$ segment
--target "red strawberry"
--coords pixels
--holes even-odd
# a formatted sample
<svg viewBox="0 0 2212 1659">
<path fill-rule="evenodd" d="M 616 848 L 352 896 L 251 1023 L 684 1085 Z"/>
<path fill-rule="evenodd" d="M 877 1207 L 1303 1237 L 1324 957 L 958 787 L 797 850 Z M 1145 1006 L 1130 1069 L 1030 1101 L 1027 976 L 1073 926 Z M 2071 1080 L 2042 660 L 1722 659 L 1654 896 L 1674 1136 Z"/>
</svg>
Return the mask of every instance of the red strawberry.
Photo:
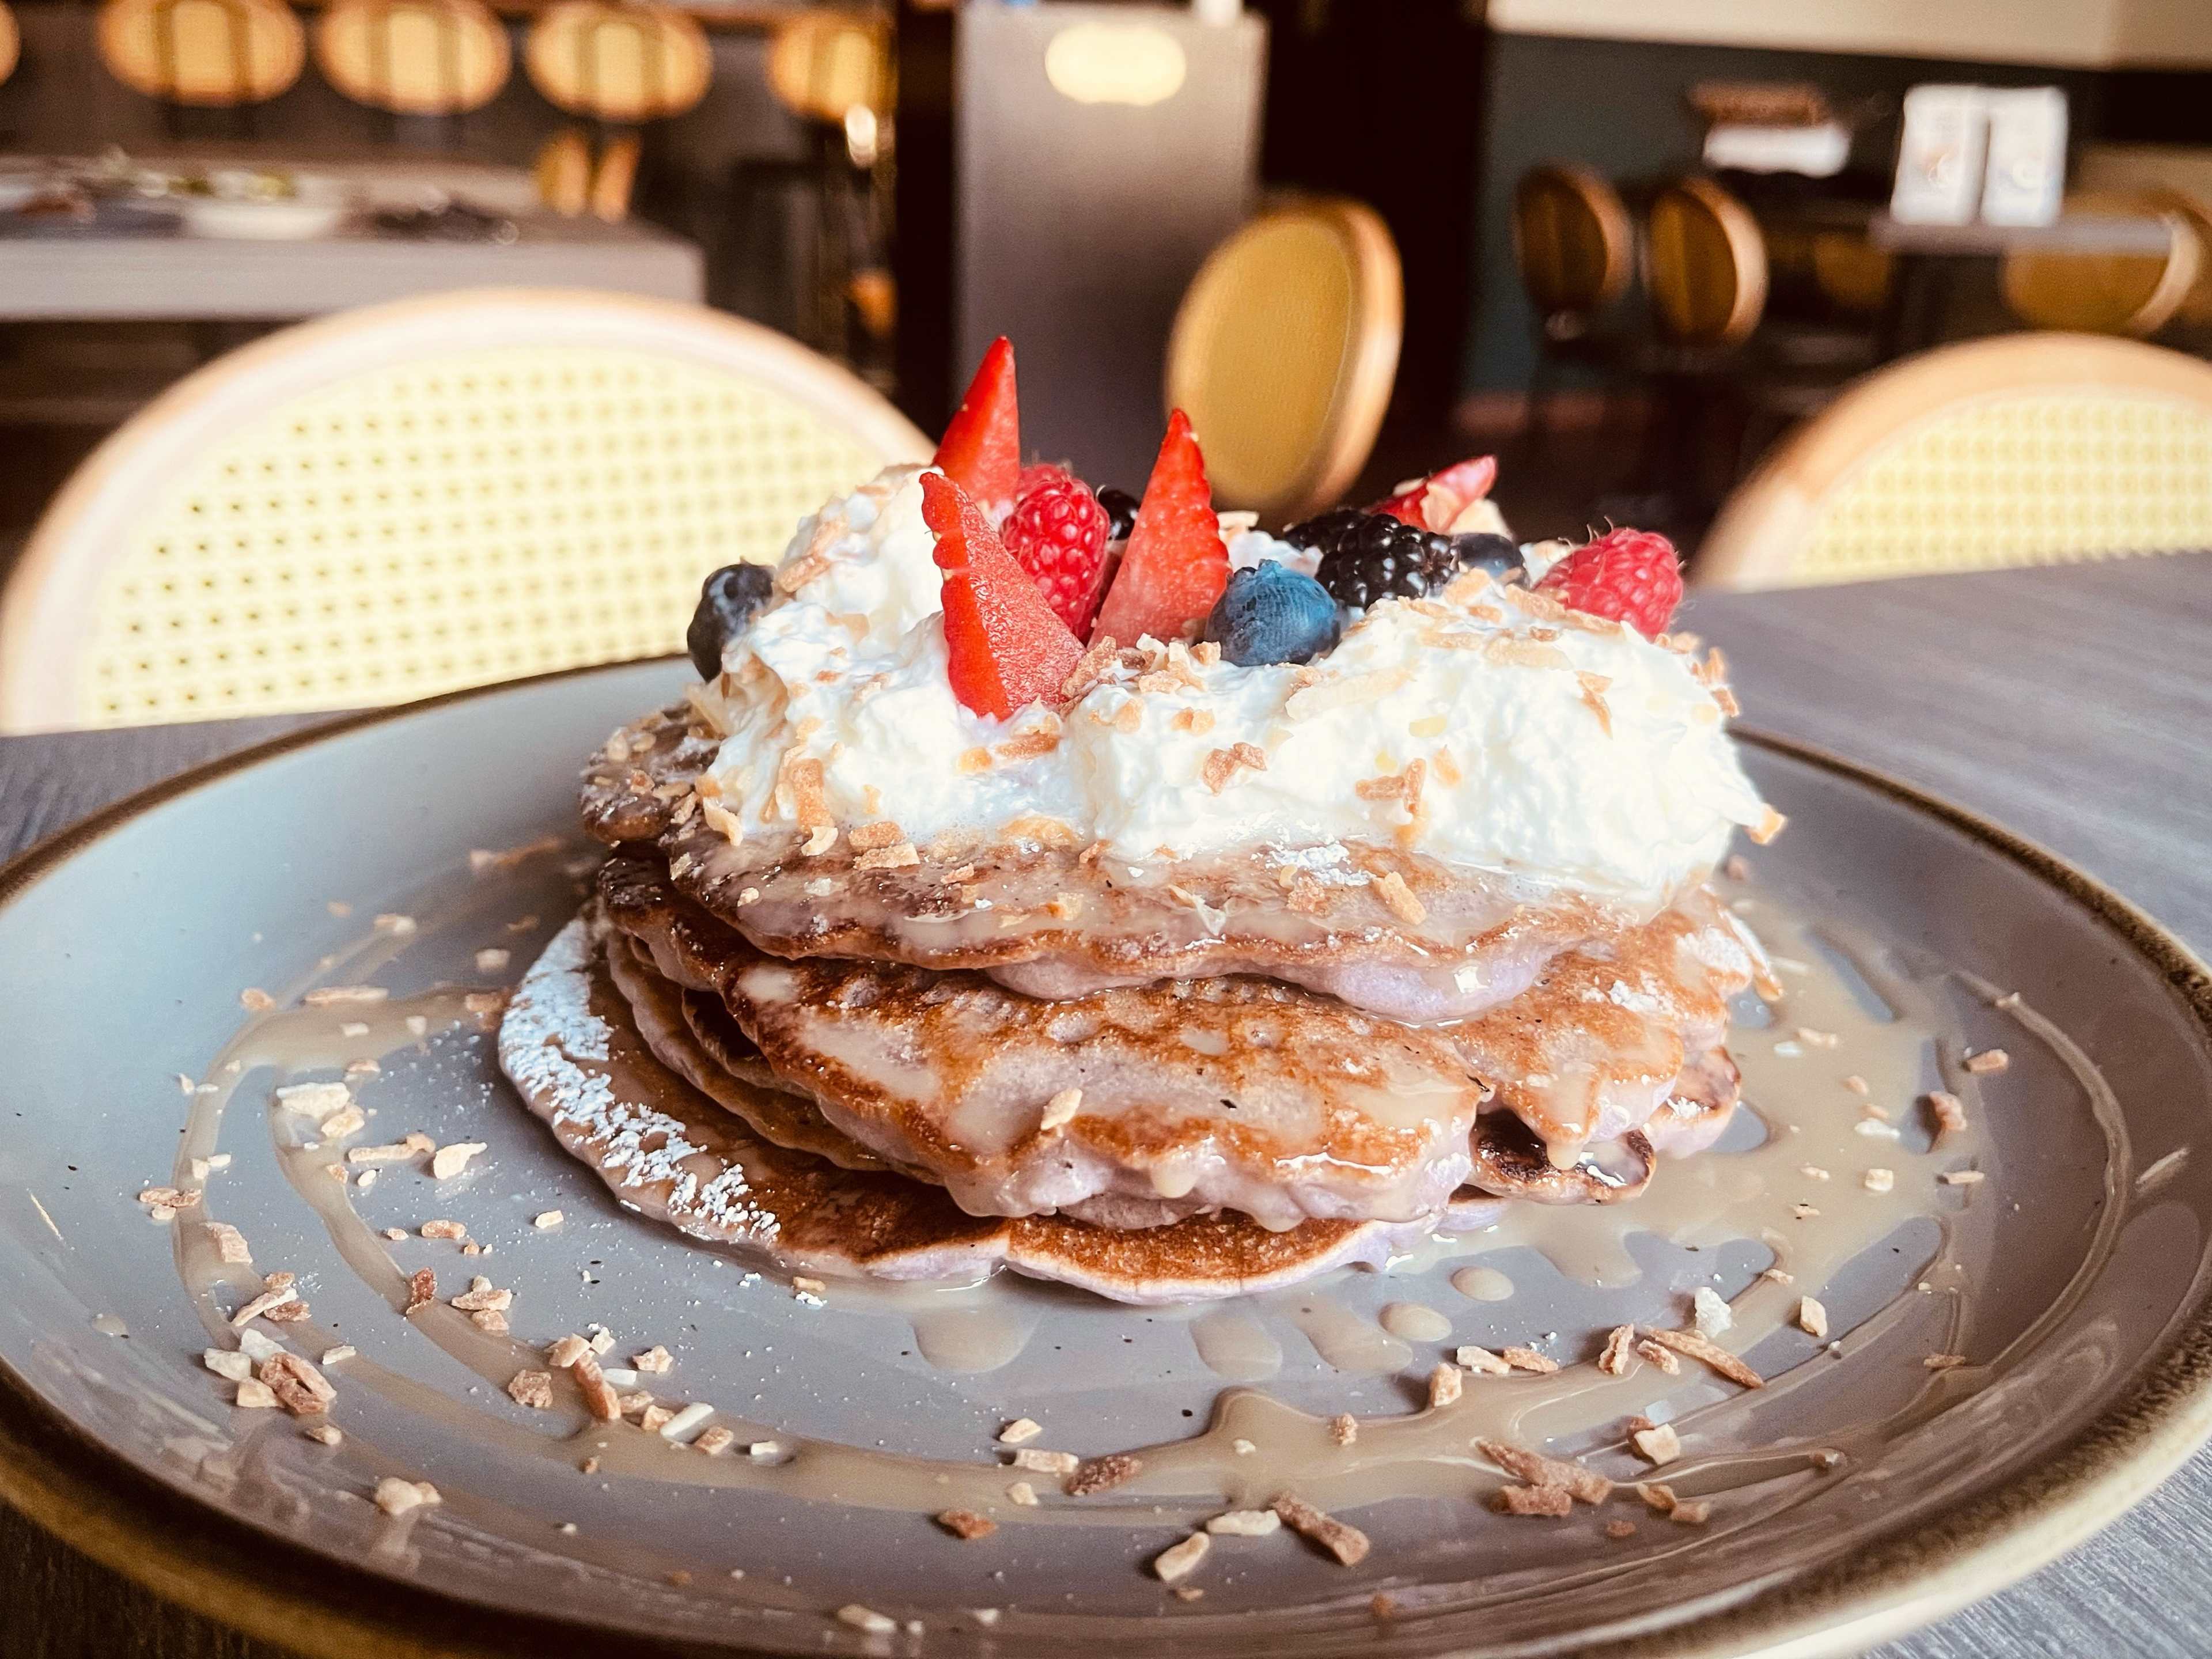
<svg viewBox="0 0 2212 1659">
<path fill-rule="evenodd" d="M 1101 599 L 1109 528 L 1109 516 L 1088 486 L 1062 468 L 1040 465 L 1024 469 L 1012 513 L 1000 532 L 1006 550 L 1034 580 L 1061 621 L 1080 639 L 1086 636 Z"/>
<path fill-rule="evenodd" d="M 1675 550 L 1665 536 L 1621 527 L 1569 554 L 1551 568 L 1537 586 L 1574 610 L 1626 623 L 1650 638 L 1663 633 L 1685 591 Z"/>
<path fill-rule="evenodd" d="M 978 505 L 951 479 L 933 471 L 922 475 L 924 519 L 937 538 L 935 561 L 943 572 L 943 620 L 949 659 L 949 678 L 957 700 L 977 714 L 1003 720 L 1032 702 L 1056 702 L 1084 648 L 1053 611 L 1036 586 L 1008 554 Z"/>
<path fill-rule="evenodd" d="M 970 497 L 994 514 L 1001 512 L 1015 497 L 1021 469 L 1015 358 L 1010 342 L 1001 336 L 988 349 L 937 450 L 933 463 Z"/>
<path fill-rule="evenodd" d="M 1172 641 L 1204 621 L 1227 583 L 1228 557 L 1212 507 L 1202 455 L 1185 413 L 1174 410 L 1119 567 L 1093 629 L 1093 635 L 1130 644 L 1144 635 Z"/>
<path fill-rule="evenodd" d="M 1495 456 L 1474 457 L 1413 483 L 1369 509 L 1421 528 L 1441 533 L 1449 531 L 1455 520 L 1472 503 L 1486 496 L 1495 482 L 1498 467 Z"/>
</svg>

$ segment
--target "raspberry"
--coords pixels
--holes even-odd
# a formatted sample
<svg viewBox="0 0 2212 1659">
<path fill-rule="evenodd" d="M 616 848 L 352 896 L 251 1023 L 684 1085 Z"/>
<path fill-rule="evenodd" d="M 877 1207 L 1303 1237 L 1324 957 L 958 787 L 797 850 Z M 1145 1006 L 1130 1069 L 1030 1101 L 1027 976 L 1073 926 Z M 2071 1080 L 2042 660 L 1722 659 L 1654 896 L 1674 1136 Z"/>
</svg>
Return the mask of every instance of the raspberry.
<svg viewBox="0 0 2212 1659">
<path fill-rule="evenodd" d="M 1656 532 L 1615 529 L 1564 557 L 1547 572 L 1537 587 L 1575 610 L 1627 623 L 1649 638 L 1662 633 L 1685 592 L 1674 544 Z"/>
<path fill-rule="evenodd" d="M 1103 579 L 1109 530 L 1109 517 L 1087 485 L 1061 468 L 1036 465 L 1024 470 L 1013 510 L 1000 532 L 1006 548 L 1036 583 L 1057 616 L 1079 640 L 1086 636 L 1103 594 Z"/>
</svg>

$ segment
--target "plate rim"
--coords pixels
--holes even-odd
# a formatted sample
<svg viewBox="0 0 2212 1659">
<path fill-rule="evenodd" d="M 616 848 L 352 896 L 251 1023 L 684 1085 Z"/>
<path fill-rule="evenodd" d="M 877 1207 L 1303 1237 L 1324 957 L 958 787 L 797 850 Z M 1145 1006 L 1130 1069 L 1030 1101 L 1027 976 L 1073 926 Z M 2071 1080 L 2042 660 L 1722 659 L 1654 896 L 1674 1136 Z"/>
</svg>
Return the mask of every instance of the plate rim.
<svg viewBox="0 0 2212 1659">
<path fill-rule="evenodd" d="M 2191 1278 L 2192 1301 L 2166 1345 L 2144 1362 L 2127 1394 L 2002 1487 L 1926 1517 L 1904 1534 L 1733 1603 L 1608 1644 L 1623 1659 L 1819 1659 L 1861 1652 L 2015 1584 L 2124 1514 L 2212 1437 L 2212 1251 Z M 53 1537 L 158 1595 L 255 1638 L 337 1659 L 504 1659 L 605 1632 L 603 1626 L 504 1611 L 428 1586 L 407 1587 L 323 1555 L 200 1501 L 134 1465 L 52 1409 L 10 1364 L 0 1360 L 0 1499 Z M 1732 727 L 1740 742 L 1830 774 L 1931 817 L 1990 848 L 2088 911 L 2160 973 L 2212 1048 L 2212 969 L 2178 936 L 2111 886 L 2041 844 L 1919 786 L 1811 743 L 1750 726 Z M 267 762 L 369 727 L 477 698 L 675 659 L 673 656 L 571 668 L 335 717 L 221 755 L 137 790 L 47 836 L 0 866 L 0 910 L 86 848 L 155 808 Z M 762 1650 L 630 1633 L 625 1640 L 641 1656 L 740 1656 Z"/>
</svg>

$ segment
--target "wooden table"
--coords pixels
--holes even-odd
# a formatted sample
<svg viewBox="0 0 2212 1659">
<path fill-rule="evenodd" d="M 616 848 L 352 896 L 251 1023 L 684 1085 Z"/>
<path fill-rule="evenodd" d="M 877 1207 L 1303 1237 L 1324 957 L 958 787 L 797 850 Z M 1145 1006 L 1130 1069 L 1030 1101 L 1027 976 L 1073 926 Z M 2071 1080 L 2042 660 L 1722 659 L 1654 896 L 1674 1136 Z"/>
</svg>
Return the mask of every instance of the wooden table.
<svg viewBox="0 0 2212 1659">
<path fill-rule="evenodd" d="M 518 238 L 513 243 L 404 239 L 353 227 L 324 238 L 265 242 L 182 234 L 0 239 L 0 321 L 40 319 L 289 319 L 415 295 L 483 286 L 542 286 L 599 289 L 695 302 L 704 294 L 704 255 L 696 244 L 651 225 L 534 214 L 517 217 Z"/>
<path fill-rule="evenodd" d="M 2212 954 L 2212 769 L 2203 760 L 2212 712 L 2212 556 L 2199 555 L 2000 574 L 1919 579 L 1776 593 L 1698 597 L 1684 620 L 1728 651 L 1747 722 L 1808 740 L 1899 775 L 1990 815 L 2075 860 L 2163 920 L 2202 954 Z M 2136 1510 L 2075 1553 L 1993 1599 L 1881 1650 L 1881 1659 L 2020 1659 L 2059 1654 L 2148 1659 L 2203 1651 L 2212 1618 L 2212 1578 L 2194 1566 L 2212 1547 L 2212 1454 L 2201 1454 Z M 131 1655 L 137 1659 L 278 1659 L 276 1652 L 175 1612 L 0 1511 L 0 1650 L 29 1659 Z M 10 853 L 120 794 L 190 763 L 303 722 L 269 720 L 0 740 L 0 854 Z"/>
</svg>

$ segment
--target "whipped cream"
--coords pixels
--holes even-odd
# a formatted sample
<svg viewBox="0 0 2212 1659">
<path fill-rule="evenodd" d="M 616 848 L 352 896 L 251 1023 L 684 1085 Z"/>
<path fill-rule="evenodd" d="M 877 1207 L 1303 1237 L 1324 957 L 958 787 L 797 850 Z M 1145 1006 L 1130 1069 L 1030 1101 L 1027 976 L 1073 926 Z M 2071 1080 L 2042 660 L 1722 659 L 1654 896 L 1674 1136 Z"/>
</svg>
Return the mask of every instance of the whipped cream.
<svg viewBox="0 0 2212 1659">
<path fill-rule="evenodd" d="M 822 803 L 840 826 L 889 820 L 917 845 L 950 832 L 1032 836 L 1039 816 L 1132 863 L 1267 847 L 1275 852 L 1362 843 L 1388 846 L 1554 890 L 1655 908 L 1711 871 L 1735 829 L 1776 821 L 1741 769 L 1716 696 L 1689 656 L 1609 622 L 1564 612 L 1546 598 L 1468 575 L 1437 599 L 1378 604 L 1351 625 L 1334 650 L 1312 665 L 1238 667 L 1180 646 L 1146 642 L 1145 663 L 1122 662 L 1065 710 L 1031 706 L 1001 723 L 964 708 L 951 691 L 932 535 L 921 516 L 920 467 L 897 466 L 802 523 L 777 573 L 777 597 L 726 650 L 722 678 L 698 689 L 695 702 L 726 736 L 711 770 L 746 835 L 798 830 L 791 792 L 776 788 L 791 760 L 822 762 Z"/>
</svg>

